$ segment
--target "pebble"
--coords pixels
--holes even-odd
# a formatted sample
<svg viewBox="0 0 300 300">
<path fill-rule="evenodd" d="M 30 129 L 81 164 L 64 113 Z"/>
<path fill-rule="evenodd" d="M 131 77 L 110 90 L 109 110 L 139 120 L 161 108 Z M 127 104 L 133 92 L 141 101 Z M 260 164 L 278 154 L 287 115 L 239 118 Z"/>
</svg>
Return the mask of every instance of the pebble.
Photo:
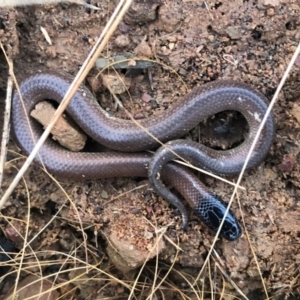
<svg viewBox="0 0 300 300">
<path fill-rule="evenodd" d="M 101 196 L 103 199 L 107 199 L 108 198 L 108 194 L 106 190 L 102 190 L 101 195 Z"/>
<path fill-rule="evenodd" d="M 164 5 L 159 8 L 158 16 L 159 20 L 158 26 L 159 28 L 160 29 L 170 33 L 176 30 L 178 27 L 183 18 L 182 14 L 180 12 L 178 6 L 177 8 L 173 6 L 171 10 L 169 6 L 165 5 Z"/>
<path fill-rule="evenodd" d="M 137 120 L 139 119 L 143 119 L 144 118 L 144 114 L 142 113 L 138 113 L 134 115 L 134 119 L 138 119 Z"/>
<path fill-rule="evenodd" d="M 157 102 L 155 100 L 151 100 L 150 102 L 152 110 L 153 109 L 155 109 L 159 107 Z"/>
<path fill-rule="evenodd" d="M 152 55 L 152 51 L 150 47 L 147 42 L 143 40 L 144 41 L 141 41 L 139 45 L 134 49 L 134 53 L 137 55 L 148 57 L 151 57 Z"/>
<path fill-rule="evenodd" d="M 109 88 L 112 92 L 113 93 L 117 94 L 121 94 L 127 91 L 129 88 L 131 84 L 131 79 L 127 77 L 126 77 L 122 74 L 104 74 L 103 76 L 102 74 L 103 84 L 104 86 Z"/>
<path fill-rule="evenodd" d="M 178 73 L 183 76 L 186 76 L 187 72 L 185 69 L 181 68 L 180 68 Z"/>
<path fill-rule="evenodd" d="M 214 35 L 210 35 L 209 34 L 208 39 L 210 42 L 214 41 L 215 38 Z"/>
<path fill-rule="evenodd" d="M 142 95 L 142 101 L 146 102 L 147 103 L 151 101 L 152 99 L 152 98 L 149 94 L 145 93 Z"/>
<path fill-rule="evenodd" d="M 123 34 L 118 36 L 117 37 L 115 40 L 115 42 L 116 46 L 121 47 L 125 47 L 129 45 L 130 44 L 130 40 L 128 36 L 128 35 Z"/>
<path fill-rule="evenodd" d="M 175 43 L 171 42 L 171 44 L 170 42 L 168 46 L 170 50 L 173 50 L 175 46 Z"/>
<path fill-rule="evenodd" d="M 236 40 L 241 38 L 241 28 L 238 26 L 229 26 L 228 28 L 227 26 L 226 32 L 232 40 Z"/>
<path fill-rule="evenodd" d="M 119 30 L 123 33 L 127 33 L 129 30 L 129 26 L 125 23 L 122 21 L 121 21 L 118 27 Z"/>
</svg>

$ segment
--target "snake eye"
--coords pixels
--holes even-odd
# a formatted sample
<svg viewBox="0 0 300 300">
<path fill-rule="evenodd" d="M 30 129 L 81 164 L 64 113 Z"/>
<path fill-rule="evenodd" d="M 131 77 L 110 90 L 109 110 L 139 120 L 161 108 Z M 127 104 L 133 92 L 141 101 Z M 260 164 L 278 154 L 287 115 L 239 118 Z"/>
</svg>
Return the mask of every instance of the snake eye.
<svg viewBox="0 0 300 300">
<path fill-rule="evenodd" d="M 218 230 L 227 208 L 227 204 L 219 197 L 215 195 L 211 194 L 206 197 L 199 200 L 198 204 L 195 210 L 195 212 L 205 225 L 207 225 L 211 230 L 215 232 Z M 220 234 L 223 237 L 228 240 L 233 241 L 239 238 L 241 235 L 242 230 L 238 222 L 233 213 L 229 210 L 222 227 Z"/>
</svg>

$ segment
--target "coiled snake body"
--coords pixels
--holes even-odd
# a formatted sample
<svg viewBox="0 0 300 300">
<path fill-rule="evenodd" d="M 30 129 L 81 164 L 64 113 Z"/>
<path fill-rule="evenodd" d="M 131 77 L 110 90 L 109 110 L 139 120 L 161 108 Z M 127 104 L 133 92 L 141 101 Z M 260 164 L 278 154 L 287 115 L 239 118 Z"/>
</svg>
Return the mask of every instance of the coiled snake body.
<svg viewBox="0 0 300 300">
<path fill-rule="evenodd" d="M 67 108 L 67 112 L 82 129 L 93 139 L 112 150 L 111 152 L 95 153 L 71 152 L 63 148 L 50 139 L 43 145 L 39 153 L 44 164 L 50 172 L 66 179 L 76 180 L 128 176 L 148 176 L 156 191 L 172 203 L 181 211 L 183 218 L 183 227 L 187 227 L 188 215 L 185 207 L 179 199 L 164 186 L 160 179 L 167 184 L 171 184 L 188 202 L 195 212 L 210 229 L 217 230 L 226 208 L 226 204 L 207 190 L 194 174 L 187 169 L 169 162 L 174 159 L 174 155 L 164 148 L 160 148 L 154 156 L 142 150 L 156 149 L 158 145 L 149 135 L 130 120 L 122 120 L 109 116 L 99 105 L 89 90 L 83 86 L 78 90 Z M 263 95 L 247 85 L 231 81 L 216 81 L 197 88 L 185 96 L 181 100 L 161 114 L 138 122 L 162 142 L 170 141 L 167 145 L 178 154 L 196 165 L 221 175 L 235 175 L 240 171 L 251 144 L 267 107 L 267 103 Z M 223 110 L 236 110 L 243 114 L 249 125 L 249 132 L 244 142 L 236 148 L 225 151 L 217 151 L 200 144 L 176 139 L 181 137 L 205 118 Z M 72 80 L 70 75 L 50 72 L 34 75 L 29 77 L 21 83 L 20 90 L 25 103 L 25 109 L 28 116 L 37 103 L 46 99 L 51 99 L 59 102 L 66 92 Z M 13 99 L 12 121 L 15 139 L 22 150 L 27 154 L 33 149 L 34 144 L 32 137 L 18 93 L 15 91 Z M 274 132 L 274 121 L 270 115 L 261 136 L 249 163 L 248 168 L 256 167 L 265 157 L 272 143 Z M 236 240 L 241 234 L 241 229 L 233 213 L 229 212 L 222 228 L 221 235 L 228 240 Z M 42 133 L 42 127 L 30 118 L 30 122 L 34 139 L 38 140 Z M 38 156 L 35 161 L 40 164 Z"/>
</svg>

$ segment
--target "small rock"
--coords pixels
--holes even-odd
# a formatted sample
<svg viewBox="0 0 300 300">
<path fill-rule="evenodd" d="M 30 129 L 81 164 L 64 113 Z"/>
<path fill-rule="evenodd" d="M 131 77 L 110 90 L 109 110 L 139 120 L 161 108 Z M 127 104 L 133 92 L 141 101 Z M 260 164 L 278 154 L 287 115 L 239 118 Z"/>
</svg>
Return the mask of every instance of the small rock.
<svg viewBox="0 0 300 300">
<path fill-rule="evenodd" d="M 258 4 L 266 6 L 278 6 L 280 4 L 280 0 L 259 0 L 258 3 Z"/>
<path fill-rule="evenodd" d="M 158 28 L 165 31 L 170 33 L 174 31 L 178 28 L 180 23 L 183 19 L 182 12 L 178 10 L 181 8 L 172 6 L 171 10 L 169 6 L 164 5 L 159 8 L 158 19 L 159 19 L 158 24 Z"/>
<path fill-rule="evenodd" d="M 285 155 L 283 159 L 281 163 L 281 164 L 278 165 L 278 167 L 281 171 L 290 173 L 296 165 L 297 161 L 295 157 L 291 155 Z"/>
<path fill-rule="evenodd" d="M 102 82 L 98 76 L 88 76 L 87 79 L 87 81 L 93 92 L 94 92 L 98 91 L 101 87 L 102 86 Z"/>
<path fill-rule="evenodd" d="M 253 20 L 251 16 L 249 15 L 245 15 L 242 20 L 243 22 L 248 23 L 252 22 Z"/>
<path fill-rule="evenodd" d="M 102 189 L 101 196 L 103 199 L 107 199 L 108 198 L 108 194 L 107 191 L 103 190 Z"/>
<path fill-rule="evenodd" d="M 57 54 L 55 46 L 49 46 L 46 50 L 46 54 L 50 57 L 52 58 L 56 58 Z"/>
<path fill-rule="evenodd" d="M 128 66 L 133 67 L 135 67 L 137 64 L 136 60 L 132 59 L 128 61 Z"/>
<path fill-rule="evenodd" d="M 168 56 L 170 55 L 171 51 L 170 49 L 165 46 L 162 46 L 161 49 L 161 55 Z"/>
<path fill-rule="evenodd" d="M 213 42 L 215 37 L 213 36 L 215 35 L 209 35 L 208 38 L 209 41 L 212 42 Z"/>
<path fill-rule="evenodd" d="M 170 42 L 168 46 L 170 50 L 173 50 L 175 46 L 175 43 L 171 42 Z"/>
<path fill-rule="evenodd" d="M 150 259 L 159 254 L 166 247 L 165 243 L 161 238 L 158 242 L 158 245 L 153 247 L 148 251 L 144 250 L 144 251 L 137 249 L 130 242 L 123 239 L 119 239 L 119 238 L 115 233 L 111 233 L 111 234 L 108 238 L 109 242 L 107 248 L 107 253 L 110 259 L 115 266 L 124 273 L 126 273 L 141 266 L 147 259 Z"/>
<path fill-rule="evenodd" d="M 152 98 L 149 94 L 145 93 L 142 95 L 142 101 L 146 102 L 147 103 L 151 101 L 152 99 Z"/>
<path fill-rule="evenodd" d="M 124 35 L 119 35 L 115 40 L 115 42 L 116 46 L 121 47 L 125 47 L 129 45 L 130 44 L 130 40 L 128 36 L 129 35 L 126 35 L 122 34 Z"/>
<path fill-rule="evenodd" d="M 148 239 L 152 239 L 153 237 L 153 233 L 148 231 L 145 231 L 145 237 Z"/>
<path fill-rule="evenodd" d="M 121 94 L 127 91 L 131 85 L 131 79 L 127 77 L 126 77 L 122 74 L 104 74 L 103 76 L 102 74 L 103 83 L 112 93 L 117 94 Z"/>
<path fill-rule="evenodd" d="M 187 70 L 186 70 L 182 68 L 180 68 L 178 73 L 183 76 L 186 76 L 187 74 Z"/>
<path fill-rule="evenodd" d="M 147 42 L 143 40 L 134 50 L 134 53 L 137 55 L 148 57 L 151 57 L 152 55 L 152 51 L 150 47 Z"/>
<path fill-rule="evenodd" d="M 84 148 L 87 138 L 87 137 L 73 121 L 67 116 L 63 115 L 59 119 L 54 126 L 51 131 L 54 140 L 56 140 L 64 147 L 72 151 L 76 152 L 81 150 Z M 48 101 L 44 101 L 37 104 L 35 108 L 31 113 L 31 116 L 34 118 L 45 127 L 49 124 L 56 110 Z"/>
<path fill-rule="evenodd" d="M 163 95 L 162 94 L 158 94 L 156 97 L 156 100 L 155 101 L 157 105 L 162 105 L 164 103 L 165 99 Z"/>
<path fill-rule="evenodd" d="M 153 109 L 154 109 L 158 108 L 158 104 L 155 100 L 151 100 L 150 102 L 152 110 Z"/>
<path fill-rule="evenodd" d="M 273 16 L 275 13 L 275 9 L 272 7 L 271 7 L 267 9 L 267 15 L 269 16 Z"/>
<path fill-rule="evenodd" d="M 123 33 L 127 33 L 129 30 L 129 26 L 122 21 L 121 21 L 118 27 L 121 32 Z"/>
<path fill-rule="evenodd" d="M 128 24 L 135 24 L 144 23 L 155 20 L 157 17 L 157 7 L 159 6 L 160 2 L 161 1 L 151 1 L 137 0 L 132 3 L 132 4 L 128 10 L 124 18 L 124 21 Z M 117 3 L 120 1 L 114 1 Z"/>
<path fill-rule="evenodd" d="M 139 120 L 139 119 L 143 119 L 144 118 L 144 114 L 142 113 L 138 113 L 134 115 L 134 119 Z"/>
<path fill-rule="evenodd" d="M 232 40 L 236 40 L 241 38 L 241 28 L 237 26 L 229 26 L 228 28 L 227 26 L 226 32 Z"/>
</svg>

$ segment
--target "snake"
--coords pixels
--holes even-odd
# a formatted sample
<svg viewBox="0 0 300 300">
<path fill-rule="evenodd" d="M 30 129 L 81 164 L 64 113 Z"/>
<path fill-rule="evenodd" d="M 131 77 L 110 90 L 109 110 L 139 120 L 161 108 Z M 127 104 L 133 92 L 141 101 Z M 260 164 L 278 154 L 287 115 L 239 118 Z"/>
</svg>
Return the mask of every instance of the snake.
<svg viewBox="0 0 300 300">
<path fill-rule="evenodd" d="M 182 216 L 182 228 L 186 229 L 188 225 L 188 211 L 181 199 L 167 187 L 172 187 L 185 199 L 196 216 L 213 232 L 217 231 L 228 205 L 218 196 L 210 191 L 191 170 L 174 162 L 174 151 L 191 163 L 221 176 L 231 176 L 239 173 L 268 106 L 268 102 L 264 95 L 257 91 L 250 85 L 230 80 L 216 80 L 197 87 L 161 113 L 138 121 L 140 126 L 133 121 L 115 117 L 100 106 L 92 92 L 84 85 L 80 86 L 68 105 L 66 112 L 88 136 L 98 143 L 109 149 L 109 151 L 97 152 L 72 152 L 64 148 L 50 138 L 44 143 L 34 161 L 38 164 L 46 167 L 48 171 L 59 178 L 75 181 L 117 177 L 148 177 L 155 191 L 179 210 Z M 30 117 L 30 113 L 38 103 L 47 99 L 60 103 L 73 80 L 73 76 L 63 72 L 48 71 L 28 76 L 19 85 L 20 95 L 16 90 L 13 95 L 12 114 L 13 137 L 23 153 L 28 156 L 43 132 L 43 127 Z M 204 119 L 224 110 L 238 110 L 248 122 L 249 131 L 241 145 L 225 151 L 215 150 L 204 145 L 181 138 Z M 248 164 L 247 169 L 256 167 L 263 161 L 272 144 L 275 128 L 273 116 L 270 114 L 264 127 Z M 221 228 L 220 236 L 230 241 L 238 240 L 242 233 L 241 226 L 233 213 L 230 209 Z M 153 155 L 147 151 L 159 148 Z M 157 142 L 166 143 L 166 148 Z M 153 139 L 149 133 L 158 139 Z"/>
</svg>

